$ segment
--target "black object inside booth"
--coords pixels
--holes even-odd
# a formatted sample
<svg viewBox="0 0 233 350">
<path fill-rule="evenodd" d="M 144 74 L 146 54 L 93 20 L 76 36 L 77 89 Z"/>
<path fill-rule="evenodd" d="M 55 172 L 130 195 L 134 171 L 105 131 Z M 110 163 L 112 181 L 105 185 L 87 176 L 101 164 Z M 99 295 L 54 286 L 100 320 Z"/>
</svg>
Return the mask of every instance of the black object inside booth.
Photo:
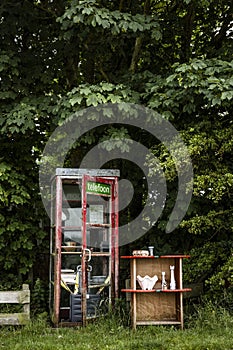
<svg viewBox="0 0 233 350">
<path fill-rule="evenodd" d="M 81 294 L 71 294 L 70 297 L 70 318 L 71 322 L 81 322 L 82 320 L 81 300 L 82 297 Z M 92 317 L 97 316 L 97 312 L 100 302 L 100 295 L 96 294 L 88 294 L 86 302 L 87 302 L 87 317 Z"/>
</svg>

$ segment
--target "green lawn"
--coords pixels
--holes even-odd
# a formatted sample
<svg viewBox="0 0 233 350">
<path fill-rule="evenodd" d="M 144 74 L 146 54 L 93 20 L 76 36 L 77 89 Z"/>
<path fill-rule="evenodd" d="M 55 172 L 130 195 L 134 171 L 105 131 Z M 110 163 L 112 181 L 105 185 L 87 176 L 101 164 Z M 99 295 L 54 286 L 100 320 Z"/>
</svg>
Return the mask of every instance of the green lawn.
<svg viewBox="0 0 233 350">
<path fill-rule="evenodd" d="M 110 317 L 100 320 L 94 324 L 90 324 L 85 328 L 61 328 L 55 329 L 49 326 L 43 318 L 33 321 L 27 326 L 21 328 L 3 327 L 0 330 L 0 349 L 41 350 L 66 349 L 88 350 L 106 350 L 104 349 L 119 350 L 153 349 L 164 350 L 174 349 L 183 350 L 216 350 L 233 349 L 233 339 L 232 335 L 233 323 L 233 317 L 223 310 L 210 309 L 210 307 L 202 310 L 192 319 L 186 321 L 186 327 L 183 331 L 173 327 L 154 326 L 144 327 L 138 327 L 135 332 L 129 326 L 124 326 L 122 321 L 118 318 Z"/>
</svg>

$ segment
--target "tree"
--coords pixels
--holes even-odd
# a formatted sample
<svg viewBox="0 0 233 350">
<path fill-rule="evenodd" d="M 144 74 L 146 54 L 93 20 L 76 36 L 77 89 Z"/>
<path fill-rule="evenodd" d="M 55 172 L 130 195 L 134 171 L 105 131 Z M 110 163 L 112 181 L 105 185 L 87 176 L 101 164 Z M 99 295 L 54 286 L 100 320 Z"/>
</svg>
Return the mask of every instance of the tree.
<svg viewBox="0 0 233 350">
<path fill-rule="evenodd" d="M 224 243 L 232 240 L 231 196 L 232 180 L 232 125 L 231 121 L 232 105 L 232 1 L 181 0 L 171 1 L 147 0 L 69 0 L 65 1 L 9 0 L 0 5 L 0 30 L 1 40 L 0 67 L 0 125 L 1 141 L 0 218 L 1 222 L 0 237 L 0 249 L 8 259 L 0 259 L 0 269 L 5 272 L 5 282 L 11 271 L 19 283 L 28 278 L 28 274 L 46 244 L 46 232 L 39 227 L 39 221 L 46 215 L 40 207 L 38 181 L 38 163 L 47 140 L 53 130 L 76 111 L 99 104 L 125 102 L 141 104 L 158 112 L 179 130 L 189 148 L 195 172 L 194 185 L 194 196 L 187 215 L 173 235 L 164 235 L 164 226 L 175 200 L 177 175 L 169 152 L 154 139 L 143 131 L 117 126 L 111 128 L 106 126 L 96 132 L 89 132 L 80 142 L 78 147 L 70 152 L 69 164 L 76 167 L 83 152 L 102 140 L 121 140 L 129 136 L 147 144 L 160 159 L 166 172 L 169 194 L 163 215 L 157 224 L 139 244 L 145 245 L 153 240 L 160 252 L 193 250 L 193 254 L 197 257 L 193 266 L 198 266 L 198 253 L 201 247 L 224 247 L 221 257 L 204 255 L 208 266 L 205 277 L 217 284 L 229 264 L 230 244 Z M 129 177 L 133 170 L 122 161 L 117 164 Z M 196 274 L 189 274 L 190 280 L 202 278 L 200 269 L 193 269 Z M 142 192 L 138 194 L 138 204 L 143 205 L 143 185 Z M 137 208 L 133 206 L 129 210 L 132 217 L 137 214 L 132 211 Z M 148 160 L 153 171 L 153 160 Z M 219 266 L 218 270 L 214 270 L 215 265 Z"/>
</svg>

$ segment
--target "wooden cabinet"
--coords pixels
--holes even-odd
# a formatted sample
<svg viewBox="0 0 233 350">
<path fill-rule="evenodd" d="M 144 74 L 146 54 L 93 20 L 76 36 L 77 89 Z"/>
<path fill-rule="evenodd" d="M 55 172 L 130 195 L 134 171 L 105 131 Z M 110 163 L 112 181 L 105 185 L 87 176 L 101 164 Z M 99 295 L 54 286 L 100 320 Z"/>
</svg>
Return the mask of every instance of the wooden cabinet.
<svg viewBox="0 0 233 350">
<path fill-rule="evenodd" d="M 187 288 L 183 289 L 182 276 L 182 262 L 183 258 L 189 258 L 189 255 L 166 255 L 158 257 L 152 256 L 122 256 L 121 259 L 130 259 L 130 268 L 131 272 L 130 285 L 130 289 L 122 289 L 122 292 L 131 293 L 131 317 L 132 327 L 135 329 L 137 325 L 178 325 L 183 329 L 183 293 L 192 290 Z M 158 279 L 152 290 L 143 290 L 139 285 L 137 278 L 138 275 L 144 277 L 147 275 L 151 277 L 157 275 Z M 170 266 L 174 266 L 174 274 L 176 285 L 175 289 L 170 289 L 170 279 L 171 275 Z M 167 283 L 167 289 L 162 289 L 162 272 L 165 272 L 165 275 Z"/>
</svg>

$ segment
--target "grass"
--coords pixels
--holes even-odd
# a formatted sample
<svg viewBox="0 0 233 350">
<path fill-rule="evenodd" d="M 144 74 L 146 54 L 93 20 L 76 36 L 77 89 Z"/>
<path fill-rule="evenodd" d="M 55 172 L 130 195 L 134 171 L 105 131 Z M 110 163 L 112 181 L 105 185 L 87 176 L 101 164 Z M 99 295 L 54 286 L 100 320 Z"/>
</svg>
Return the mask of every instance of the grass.
<svg viewBox="0 0 233 350">
<path fill-rule="evenodd" d="M 167 327 L 159 326 L 138 327 L 134 332 L 130 327 L 124 326 L 122 321 L 118 317 L 110 316 L 98 322 L 91 324 L 84 328 L 61 328 L 55 329 L 49 326 L 45 318 L 41 316 L 26 326 L 21 328 L 14 327 L 2 327 L 0 330 L 0 349 L 49 350 L 67 350 L 71 349 L 86 350 L 135 350 L 140 349 L 144 350 L 149 349 L 168 350 L 172 349 L 185 350 L 228 350 L 233 349 L 233 340 L 232 336 L 233 322 L 233 317 L 223 309 L 214 307 L 210 304 L 199 310 L 193 317 L 186 321 L 186 327 L 183 331 L 172 326 Z"/>
</svg>

